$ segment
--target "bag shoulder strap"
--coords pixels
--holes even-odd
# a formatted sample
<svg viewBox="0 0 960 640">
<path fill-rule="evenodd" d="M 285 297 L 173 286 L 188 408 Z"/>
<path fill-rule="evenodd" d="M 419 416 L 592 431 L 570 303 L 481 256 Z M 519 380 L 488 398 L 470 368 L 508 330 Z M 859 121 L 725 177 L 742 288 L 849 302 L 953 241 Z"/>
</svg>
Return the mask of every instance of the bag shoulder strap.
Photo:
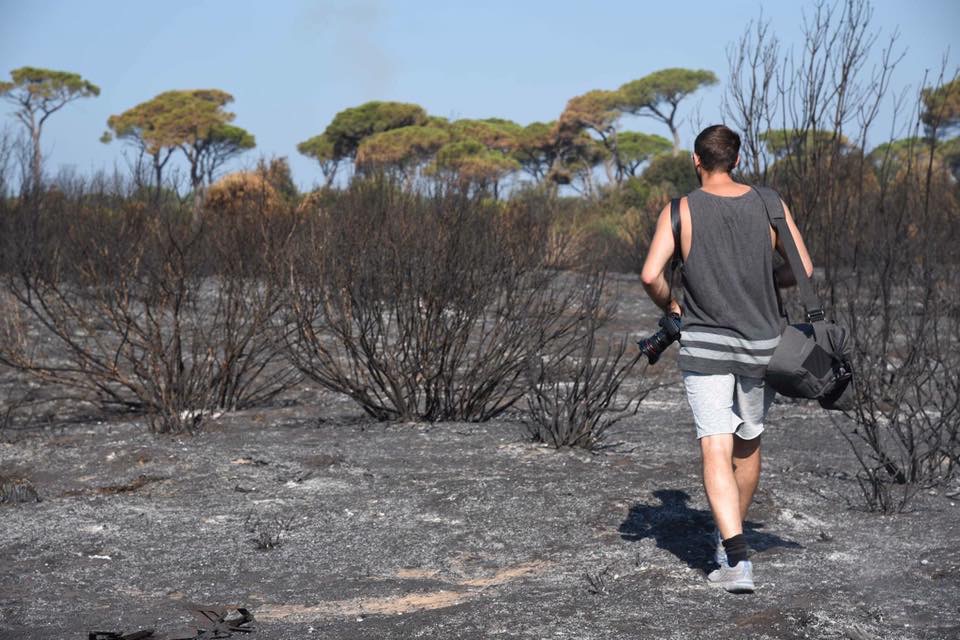
<svg viewBox="0 0 960 640">
<path fill-rule="evenodd" d="M 816 322 L 824 320 L 824 311 L 819 297 L 816 293 L 805 270 L 795 242 L 786 221 L 782 203 L 778 194 L 772 189 L 765 187 L 751 187 L 760 197 L 770 223 L 776 230 L 785 252 L 799 289 L 802 303 L 806 313 L 807 322 Z"/>
</svg>

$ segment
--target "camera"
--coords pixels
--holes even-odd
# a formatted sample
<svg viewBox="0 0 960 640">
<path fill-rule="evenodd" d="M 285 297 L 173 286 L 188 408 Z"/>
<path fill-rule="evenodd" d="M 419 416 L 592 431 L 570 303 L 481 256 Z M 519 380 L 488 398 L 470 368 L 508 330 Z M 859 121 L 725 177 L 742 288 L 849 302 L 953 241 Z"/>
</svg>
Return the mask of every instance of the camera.
<svg viewBox="0 0 960 640">
<path fill-rule="evenodd" d="M 648 338 L 638 341 L 640 352 L 647 356 L 650 365 L 655 364 L 663 352 L 674 342 L 679 339 L 681 327 L 681 319 L 679 314 L 674 313 L 670 313 L 660 318 L 658 323 L 660 327 L 658 331 Z"/>
</svg>

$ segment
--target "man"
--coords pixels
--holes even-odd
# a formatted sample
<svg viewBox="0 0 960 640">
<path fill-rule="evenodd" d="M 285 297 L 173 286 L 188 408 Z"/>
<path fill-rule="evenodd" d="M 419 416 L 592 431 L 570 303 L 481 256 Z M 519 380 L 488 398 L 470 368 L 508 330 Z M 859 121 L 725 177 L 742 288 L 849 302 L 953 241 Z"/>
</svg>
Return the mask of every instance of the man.
<svg viewBox="0 0 960 640">
<path fill-rule="evenodd" d="M 774 271 L 773 249 L 785 256 L 781 240 L 769 222 L 760 195 L 750 187 L 734 181 L 730 174 L 739 161 L 740 137 L 724 125 L 714 125 L 703 130 L 696 138 L 692 159 L 701 186 L 680 201 L 683 308 L 672 296 L 664 271 L 675 250 L 669 205 L 662 210 L 640 277 L 649 296 L 662 309 L 682 315 L 679 362 L 688 401 L 692 410 L 702 456 L 703 482 L 717 529 L 715 558 L 720 567 L 708 575 L 709 582 L 732 592 L 752 592 L 755 586 L 742 527 L 760 477 L 760 438 L 766 415 L 775 394 L 763 381 L 765 367 L 779 339 L 781 323 L 775 288 L 797 283 L 785 261 Z M 788 208 L 783 204 L 785 217 L 808 276 L 814 271 L 810 257 Z"/>
</svg>

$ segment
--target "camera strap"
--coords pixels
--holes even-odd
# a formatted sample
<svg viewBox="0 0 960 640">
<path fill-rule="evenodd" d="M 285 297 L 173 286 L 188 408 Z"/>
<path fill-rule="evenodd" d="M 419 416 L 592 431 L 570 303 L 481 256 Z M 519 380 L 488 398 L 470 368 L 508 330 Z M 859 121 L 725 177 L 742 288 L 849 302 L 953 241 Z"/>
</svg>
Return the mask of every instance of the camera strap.
<svg viewBox="0 0 960 640">
<path fill-rule="evenodd" d="M 673 255 L 670 264 L 670 275 L 668 279 L 668 285 L 671 297 L 674 288 L 675 280 L 682 269 L 683 264 L 681 246 L 681 235 L 680 198 L 673 198 L 670 202 L 671 227 L 675 246 Z"/>
<path fill-rule="evenodd" d="M 675 246 L 673 256 L 671 263 L 671 269 L 675 272 L 682 263 L 681 243 L 680 234 L 681 227 L 680 208 L 680 198 L 672 198 L 670 204 L 671 225 Z"/>
</svg>

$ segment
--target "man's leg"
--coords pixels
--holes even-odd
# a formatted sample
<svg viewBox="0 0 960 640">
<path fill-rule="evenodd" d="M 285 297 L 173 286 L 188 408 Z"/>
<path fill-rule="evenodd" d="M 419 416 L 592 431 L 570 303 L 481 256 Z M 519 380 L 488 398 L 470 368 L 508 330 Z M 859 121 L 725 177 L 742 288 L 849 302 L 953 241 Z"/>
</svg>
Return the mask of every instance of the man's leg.
<svg viewBox="0 0 960 640">
<path fill-rule="evenodd" d="M 703 465 L 703 480 L 709 503 L 717 526 L 724 541 L 742 532 L 741 498 L 737 478 L 734 472 L 733 460 L 735 435 L 731 434 L 717 434 L 701 437 L 700 441 Z"/>
<path fill-rule="evenodd" d="M 756 489 L 758 485 L 761 468 L 761 460 L 760 435 L 747 441 L 734 434 L 733 439 L 733 469 L 739 496 L 740 517 L 741 523 L 745 520 Z"/>
<path fill-rule="evenodd" d="M 707 576 L 708 582 L 734 593 L 751 593 L 754 589 L 751 564 L 747 557 L 747 545 L 742 533 L 741 495 L 734 469 L 733 458 L 735 445 L 733 433 L 701 437 L 701 449 L 703 457 L 703 477 L 709 503 L 722 539 L 722 544 L 727 561 Z"/>
<path fill-rule="evenodd" d="M 684 381 L 688 399 L 694 414 L 703 461 L 703 480 L 711 510 L 722 540 L 726 562 L 718 561 L 722 566 L 707 576 L 709 582 L 732 592 L 753 592 L 752 564 L 747 559 L 747 546 L 742 534 L 741 499 L 734 467 L 735 436 L 731 431 L 737 428 L 738 421 L 734 410 L 735 380 L 733 375 L 704 376 L 684 372 Z"/>
<path fill-rule="evenodd" d="M 733 447 L 733 465 L 739 491 L 741 520 L 745 520 L 758 484 L 761 468 L 761 438 L 767 413 L 774 399 L 775 393 L 763 380 L 738 376 L 733 407 L 737 424 Z"/>
<path fill-rule="evenodd" d="M 709 375 L 683 371 L 683 377 L 687 398 L 693 413 L 702 455 L 704 485 L 715 520 L 723 538 L 729 538 L 741 531 L 739 508 L 739 491 L 733 471 L 734 425 L 734 402 L 736 391 L 736 378 L 731 374 Z"/>
</svg>

